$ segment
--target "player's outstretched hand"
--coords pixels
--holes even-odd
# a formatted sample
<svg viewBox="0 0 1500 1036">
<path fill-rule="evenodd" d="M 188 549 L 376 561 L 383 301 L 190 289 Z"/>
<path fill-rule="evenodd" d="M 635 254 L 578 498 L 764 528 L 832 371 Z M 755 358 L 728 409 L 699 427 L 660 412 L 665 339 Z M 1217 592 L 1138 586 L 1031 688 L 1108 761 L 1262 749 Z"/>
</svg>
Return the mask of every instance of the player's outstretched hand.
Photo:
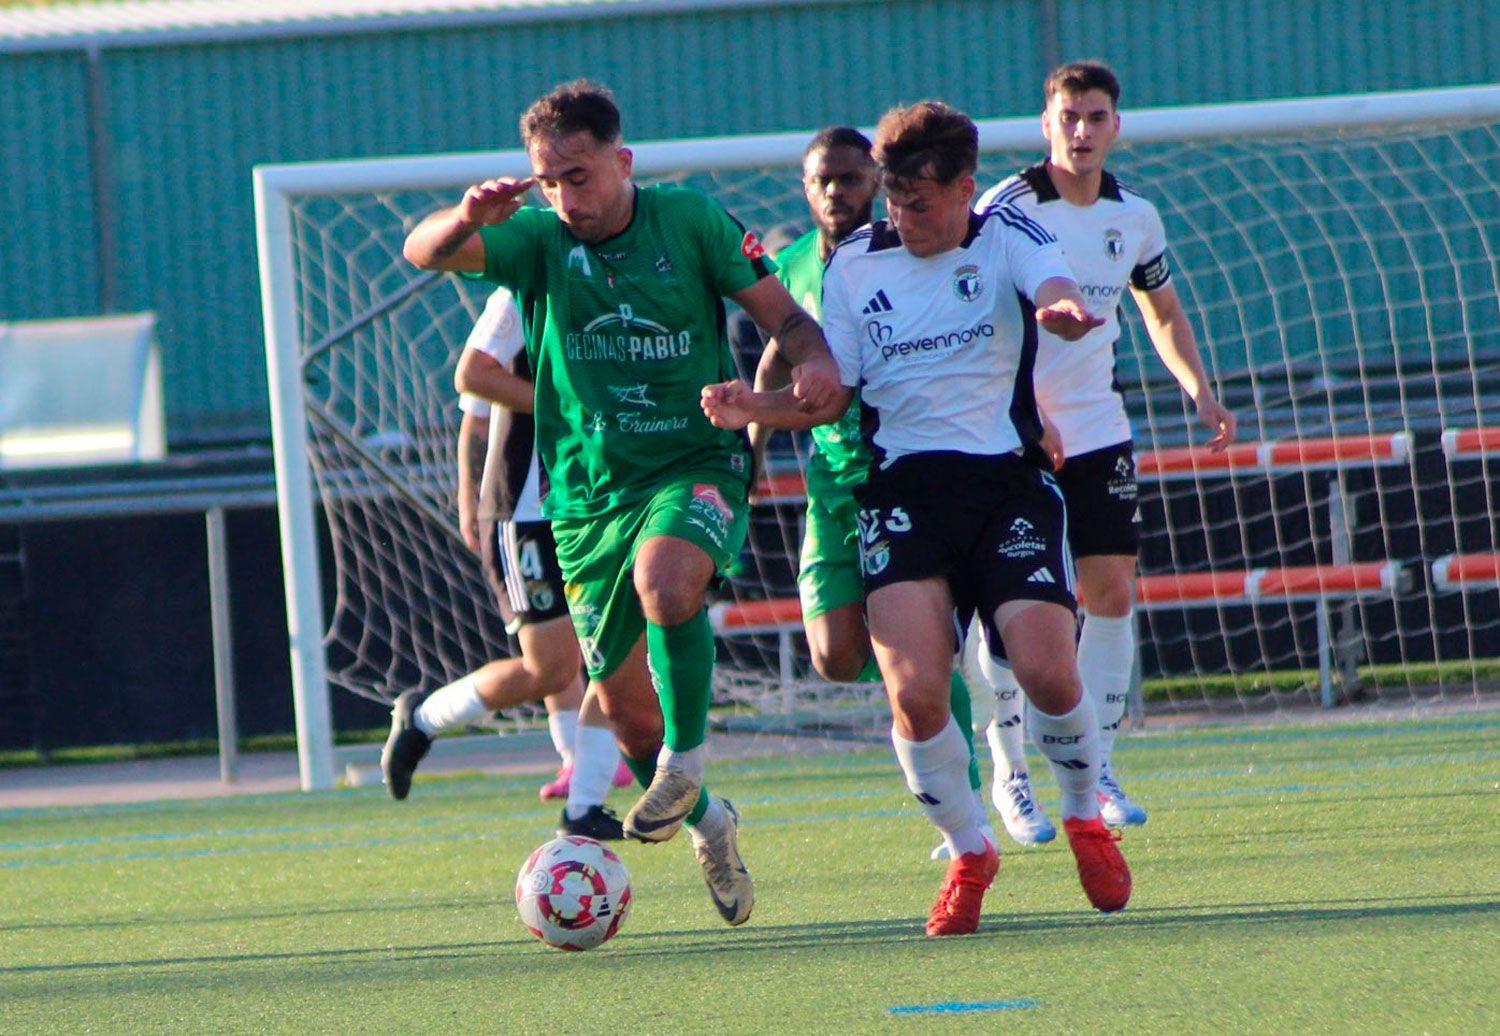
<svg viewBox="0 0 1500 1036">
<path fill-rule="evenodd" d="M 1037 323 L 1050 333 L 1068 341 L 1075 341 L 1094 328 L 1105 324 L 1105 318 L 1096 317 L 1072 299 L 1064 298 L 1036 311 Z"/>
<path fill-rule="evenodd" d="M 532 177 L 520 180 L 506 177 L 487 180 L 472 186 L 466 191 L 458 206 L 458 214 L 462 220 L 477 227 L 498 224 L 507 219 L 523 205 L 524 195 L 536 183 Z"/>
<path fill-rule="evenodd" d="M 1197 404 L 1199 418 L 1214 434 L 1207 444 L 1213 452 L 1222 452 L 1235 441 L 1237 429 L 1237 420 L 1234 414 L 1210 394 Z"/>
<path fill-rule="evenodd" d="M 701 392 L 700 404 L 710 423 L 717 427 L 732 430 L 744 429 L 754 419 L 753 402 L 756 394 L 753 389 L 742 381 L 735 380 L 704 386 Z"/>
<path fill-rule="evenodd" d="M 810 412 L 821 410 L 829 404 L 841 387 L 837 363 L 829 353 L 822 352 L 792 369 L 792 392 L 803 411 Z"/>
</svg>

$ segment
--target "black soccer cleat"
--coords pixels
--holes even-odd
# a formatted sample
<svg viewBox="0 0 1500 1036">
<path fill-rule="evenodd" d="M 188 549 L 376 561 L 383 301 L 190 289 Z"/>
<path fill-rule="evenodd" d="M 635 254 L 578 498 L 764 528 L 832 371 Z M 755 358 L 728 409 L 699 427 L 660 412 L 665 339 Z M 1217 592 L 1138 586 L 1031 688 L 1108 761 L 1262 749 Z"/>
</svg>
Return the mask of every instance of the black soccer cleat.
<svg viewBox="0 0 1500 1036">
<path fill-rule="evenodd" d="M 557 830 L 559 836 L 582 836 L 601 841 L 621 840 L 625 837 L 622 823 L 613 811 L 601 805 L 590 806 L 584 815 L 576 819 L 570 819 L 567 814 L 567 809 L 563 810 Z"/>
<path fill-rule="evenodd" d="M 404 800 L 409 793 L 412 777 L 419 763 L 429 751 L 433 740 L 414 725 L 414 713 L 427 696 L 426 692 L 413 689 L 398 695 L 393 704 L 391 732 L 383 748 L 380 761 L 383 779 L 389 794 L 396 800 Z"/>
</svg>

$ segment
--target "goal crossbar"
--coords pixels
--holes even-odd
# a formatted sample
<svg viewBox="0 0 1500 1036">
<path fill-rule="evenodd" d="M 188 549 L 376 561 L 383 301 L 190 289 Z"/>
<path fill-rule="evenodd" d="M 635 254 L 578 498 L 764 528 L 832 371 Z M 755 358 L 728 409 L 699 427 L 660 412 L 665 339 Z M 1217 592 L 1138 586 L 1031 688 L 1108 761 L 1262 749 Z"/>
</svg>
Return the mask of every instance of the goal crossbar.
<svg viewBox="0 0 1500 1036">
<path fill-rule="evenodd" d="M 331 787 L 334 782 L 331 716 L 323 640 L 323 601 L 316 574 L 319 567 L 303 378 L 310 344 L 300 341 L 292 214 L 293 200 L 359 191 L 369 193 L 443 189 L 500 176 L 526 177 L 531 170 L 524 150 L 509 150 L 256 166 L 253 172 L 258 252 L 283 561 L 284 565 L 300 777 L 303 790 Z M 1134 142 L 1209 140 L 1326 130 L 1333 134 L 1355 129 L 1460 120 L 1500 120 L 1500 86 L 1469 87 L 1130 111 L 1123 117 L 1122 138 Z M 726 170 L 797 164 L 812 131 L 632 144 L 635 171 L 644 176 L 667 171 Z M 1040 149 L 1041 139 L 1037 116 L 980 121 L 980 148 L 985 152 Z"/>
</svg>

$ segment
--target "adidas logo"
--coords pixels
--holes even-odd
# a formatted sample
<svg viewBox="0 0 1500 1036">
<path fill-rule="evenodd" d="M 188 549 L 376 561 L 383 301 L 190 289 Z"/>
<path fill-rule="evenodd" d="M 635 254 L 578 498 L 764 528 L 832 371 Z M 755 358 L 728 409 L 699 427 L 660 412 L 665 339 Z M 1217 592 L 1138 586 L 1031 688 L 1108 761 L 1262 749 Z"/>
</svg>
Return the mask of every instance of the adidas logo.
<svg viewBox="0 0 1500 1036">
<path fill-rule="evenodd" d="M 864 315 L 893 312 L 893 307 L 882 288 L 868 301 L 862 311 Z"/>
<path fill-rule="evenodd" d="M 1036 583 L 1055 584 L 1056 580 L 1047 568 L 1043 567 L 1035 571 L 1027 580 L 1027 582 Z"/>
</svg>

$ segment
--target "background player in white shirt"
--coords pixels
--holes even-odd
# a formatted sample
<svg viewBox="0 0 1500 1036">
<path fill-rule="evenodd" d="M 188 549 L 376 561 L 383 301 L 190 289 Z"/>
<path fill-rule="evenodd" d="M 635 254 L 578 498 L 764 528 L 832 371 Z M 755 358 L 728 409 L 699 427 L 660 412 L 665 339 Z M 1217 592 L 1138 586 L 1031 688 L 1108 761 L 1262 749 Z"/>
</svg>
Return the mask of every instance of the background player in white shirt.
<svg viewBox="0 0 1500 1036">
<path fill-rule="evenodd" d="M 875 147 L 891 216 L 849 236 L 830 256 L 823 282 L 823 327 L 839 368 L 842 390 L 828 405 L 802 405 L 791 392 L 757 393 L 737 381 L 704 388 L 703 408 L 720 426 L 739 427 L 753 419 L 777 427 L 807 427 L 839 418 L 859 388 L 872 460 L 869 479 L 856 491 L 870 635 L 892 705 L 892 741 L 909 788 L 949 845 L 952 861 L 926 927 L 929 936 L 969 933 L 978 928 L 983 896 L 998 868 L 997 849 L 981 832 L 983 812 L 967 785 L 968 746 L 950 713 L 948 687 L 955 646 L 954 610 L 979 612 L 991 649 L 1010 658 L 1038 712 L 1032 732 L 1064 787 L 1064 822 L 1086 894 L 1099 910 L 1118 910 L 1130 897 L 1129 869 L 1097 812 L 1097 723 L 1074 662 L 1075 618 L 1063 506 L 1040 448 L 1042 428 L 1030 385 L 1038 324 L 1073 340 L 1102 322 L 1089 313 L 1053 238 L 1014 209 L 999 206 L 983 215 L 971 214 L 978 149 L 974 122 L 945 104 L 931 101 L 889 111 L 877 127 Z"/>
<path fill-rule="evenodd" d="M 1071 515 L 1089 517 L 1069 524 L 1084 612 L 1077 664 L 1102 726 L 1100 796 L 1103 818 L 1112 826 L 1145 823 L 1146 811 L 1123 792 L 1109 765 L 1114 738 L 1124 714 L 1136 649 L 1133 614 L 1139 515 L 1130 426 L 1114 371 L 1120 297 L 1129 289 L 1157 353 L 1196 406 L 1200 421 L 1212 431 L 1209 447 L 1221 451 L 1235 439 L 1236 419 L 1218 400 L 1201 361 L 1193 330 L 1172 282 L 1162 221 L 1156 209 L 1103 168 L 1120 128 L 1118 79 L 1106 65 L 1088 60 L 1059 66 L 1046 80 L 1042 130 L 1050 146 L 1049 158 L 1012 176 L 980 197 L 976 212 L 998 203 L 1017 207 L 1057 237 L 1090 306 L 1108 319 L 1076 343 L 1041 334 L 1034 377 L 1038 402 L 1048 424 L 1047 444 Z M 1024 842 L 1051 827 L 1039 808 L 1021 809 L 1032 804 L 1015 679 L 1010 671 L 981 656 L 980 665 L 997 688 L 997 714 L 986 732 L 995 756 L 995 802 L 1014 837 Z"/>
<path fill-rule="evenodd" d="M 509 290 L 495 290 L 467 339 L 454 376 L 464 414 L 458 438 L 458 506 L 460 530 L 468 546 L 479 554 L 509 628 L 521 644 L 521 657 L 496 660 L 435 691 L 410 690 L 397 697 L 382 763 L 388 791 L 397 799 L 406 798 L 414 771 L 437 734 L 481 722 L 493 712 L 537 699 L 546 703 L 553 742 L 565 762 L 556 780 L 542 787 L 542 798 L 566 798 L 558 832 L 611 840 L 622 838 L 621 823 L 602 804 L 611 784 L 622 786 L 634 780 L 615 746 L 612 730 L 592 691 L 585 697 L 579 644 L 567 612 L 549 524 L 541 513 L 540 467 L 536 459 L 531 418 L 532 394 L 519 312 Z M 482 488 L 473 476 L 484 470 Z"/>
</svg>

